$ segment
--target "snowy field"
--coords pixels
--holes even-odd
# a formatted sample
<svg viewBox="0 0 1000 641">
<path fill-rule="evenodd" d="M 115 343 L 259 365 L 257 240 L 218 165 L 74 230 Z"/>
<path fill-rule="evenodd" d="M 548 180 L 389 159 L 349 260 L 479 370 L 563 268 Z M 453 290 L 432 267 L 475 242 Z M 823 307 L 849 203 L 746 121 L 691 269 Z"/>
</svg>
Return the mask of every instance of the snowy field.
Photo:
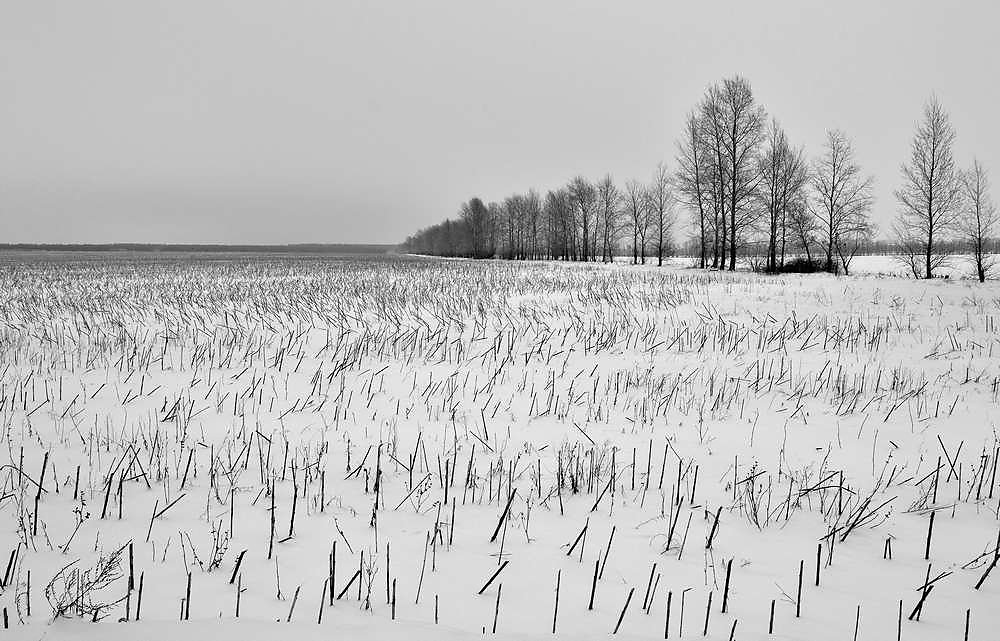
<svg viewBox="0 0 1000 641">
<path fill-rule="evenodd" d="M 852 276 L 861 276 L 878 277 L 889 276 L 897 278 L 913 278 L 912 273 L 908 266 L 901 262 L 896 257 L 889 255 L 861 255 L 851 261 L 850 270 Z M 952 279 L 976 279 L 975 267 L 971 256 L 965 255 L 954 255 L 934 271 L 937 277 Z M 689 257 L 671 257 L 665 261 L 673 267 L 682 268 L 689 268 L 697 265 L 697 259 Z M 631 256 L 624 256 L 615 258 L 616 263 L 627 264 L 631 263 Z M 744 263 L 739 266 L 744 270 L 749 270 L 748 266 Z M 647 256 L 647 264 L 655 263 L 655 258 L 651 261 Z M 996 256 L 988 255 L 992 260 L 996 260 Z"/>
<path fill-rule="evenodd" d="M 0 272 L 0 416 L 6 453 L 0 472 L 0 601 L 7 619 L 0 638 L 63 639 L 432 639 L 507 638 L 662 638 L 934 641 L 963 638 L 996 640 L 1000 626 L 998 440 L 995 425 L 1000 364 L 1000 287 L 975 282 L 708 273 L 689 269 L 435 260 L 102 255 L 98 257 L 7 259 Z M 858 274 L 878 273 L 884 259 L 857 259 Z"/>
</svg>

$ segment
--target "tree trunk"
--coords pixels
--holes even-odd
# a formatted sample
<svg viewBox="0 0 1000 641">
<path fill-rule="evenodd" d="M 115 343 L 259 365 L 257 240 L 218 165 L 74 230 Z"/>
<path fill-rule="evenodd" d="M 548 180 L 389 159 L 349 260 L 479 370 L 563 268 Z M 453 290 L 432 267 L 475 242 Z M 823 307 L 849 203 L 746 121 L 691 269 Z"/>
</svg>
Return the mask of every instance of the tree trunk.
<svg viewBox="0 0 1000 641">
<path fill-rule="evenodd" d="M 658 260 L 657 266 L 661 268 L 663 261 L 663 228 L 664 222 L 663 218 L 662 205 L 659 213 L 658 226 L 658 244 L 657 248 Z"/>
<path fill-rule="evenodd" d="M 729 271 L 735 271 L 736 263 L 737 244 L 736 233 L 736 227 L 735 220 L 736 216 L 735 207 L 735 198 L 733 198 L 733 209 L 731 210 L 730 229 L 730 252 Z"/>
<path fill-rule="evenodd" d="M 932 266 L 932 258 L 933 236 L 933 224 L 929 222 L 928 228 L 929 228 L 927 248 L 925 258 L 925 279 L 933 279 Z"/>
</svg>

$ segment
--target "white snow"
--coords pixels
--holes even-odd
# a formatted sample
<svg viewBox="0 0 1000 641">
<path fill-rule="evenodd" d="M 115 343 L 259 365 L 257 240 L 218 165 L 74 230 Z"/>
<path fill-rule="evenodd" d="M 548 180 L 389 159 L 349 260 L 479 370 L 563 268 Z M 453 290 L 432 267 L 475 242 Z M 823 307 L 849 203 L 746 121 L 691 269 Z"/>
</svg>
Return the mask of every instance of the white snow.
<svg viewBox="0 0 1000 641">
<path fill-rule="evenodd" d="M 119 258 L 74 262 L 25 261 L 2 272 L 0 397 L 6 456 L 0 473 L 0 575 L 18 551 L 6 588 L 0 592 L 14 639 L 459 639 L 491 634 L 499 587 L 498 638 L 532 639 L 552 636 L 555 588 L 560 581 L 557 636 L 576 640 L 607 637 L 634 587 L 617 636 L 662 639 L 671 594 L 670 638 L 701 638 L 711 597 L 708 639 L 852 639 L 860 605 L 859 639 L 895 639 L 900 600 L 903 640 L 961 639 L 971 610 L 970 640 L 996 639 L 1000 571 L 973 589 L 996 556 L 1000 489 L 996 479 L 999 286 L 968 281 L 874 278 L 891 270 L 883 259 L 858 257 L 853 278 L 692 271 L 683 260 L 668 267 L 388 259 L 383 261 L 258 257 L 224 260 Z M 133 542 L 136 589 L 130 592 L 128 616 L 133 619 L 142 575 L 141 621 L 116 622 L 127 615 L 124 601 L 94 625 L 72 614 L 54 621 L 44 588 L 67 563 L 82 567 Z M 365 558 L 363 577 L 324 611 L 317 625 L 332 545 L 337 545 L 335 592 L 340 594 Z M 118 575 L 95 599 L 107 603 L 128 595 L 126 553 Z M 915 609 L 930 563 L 930 579 L 944 573 L 927 597 L 919 623 L 906 618 Z M 240 551 L 240 620 L 235 620 L 236 586 L 229 583 Z M 274 554 L 269 561 L 271 480 L 274 479 Z M 936 511 L 929 562 L 924 560 L 930 512 Z M 796 617 L 799 564 L 804 561 L 801 616 Z M 190 620 L 180 621 L 190 571 Z M 36 515 L 35 497 L 46 451 L 49 455 Z M 588 610 L 596 562 L 605 566 Z M 508 564 L 481 595 L 477 592 L 502 563 Z M 396 581 L 396 621 L 386 599 Z M 820 587 L 815 586 L 817 545 L 821 546 Z M 774 636 L 768 636 L 769 609 L 775 601 Z M 72 500 L 78 465 L 81 502 Z M 213 542 L 220 541 L 219 564 L 213 568 Z M 642 610 L 651 576 L 657 587 Z M 732 561 L 724 614 L 726 566 Z"/>
</svg>

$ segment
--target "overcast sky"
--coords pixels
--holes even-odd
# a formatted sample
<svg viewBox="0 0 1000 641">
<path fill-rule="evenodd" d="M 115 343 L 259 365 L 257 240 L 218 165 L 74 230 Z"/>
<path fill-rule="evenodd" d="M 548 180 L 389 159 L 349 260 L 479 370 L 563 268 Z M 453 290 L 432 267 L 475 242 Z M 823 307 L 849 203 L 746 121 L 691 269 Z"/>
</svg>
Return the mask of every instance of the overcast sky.
<svg viewBox="0 0 1000 641">
<path fill-rule="evenodd" d="M 854 141 L 861 162 L 877 179 L 876 219 L 882 236 L 895 214 L 894 190 L 922 104 L 933 91 L 951 114 L 958 133 L 956 156 L 964 166 L 978 155 L 1000 183 L 1000 47 L 996 38 L 1000 13 L 994 0 L 930 4 L 908 0 L 761 0 L 734 2 L 476 0 L 310 0 L 0 1 L 0 242 L 397 242 L 417 228 L 453 215 L 469 195 L 495 200 L 527 188 L 551 189 L 579 173 L 596 179 L 608 171 L 619 181 L 648 177 L 659 160 L 672 165 L 682 121 L 709 83 L 736 72 L 749 78 L 759 99 L 811 156 L 819 151 L 826 128 L 842 127 Z"/>
</svg>

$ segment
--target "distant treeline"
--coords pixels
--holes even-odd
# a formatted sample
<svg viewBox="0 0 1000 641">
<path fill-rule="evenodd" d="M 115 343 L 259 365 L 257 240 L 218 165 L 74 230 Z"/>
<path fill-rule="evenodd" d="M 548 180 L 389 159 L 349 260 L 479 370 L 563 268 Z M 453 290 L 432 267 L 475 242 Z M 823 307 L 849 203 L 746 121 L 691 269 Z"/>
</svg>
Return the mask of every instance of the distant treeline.
<svg viewBox="0 0 1000 641">
<path fill-rule="evenodd" d="M 132 243 L 92 244 L 54 244 L 20 243 L 16 244 L 0 244 L 0 251 L 45 251 L 68 252 L 158 252 L 207 253 L 290 253 L 364 255 L 390 253 L 396 251 L 397 245 L 373 244 L 305 244 L 259 245 L 199 244 L 154 244 Z"/>
<path fill-rule="evenodd" d="M 615 255 L 631 254 L 633 264 L 680 253 L 696 257 L 699 266 L 735 270 L 738 257 L 756 270 L 770 272 L 806 269 L 848 273 L 854 256 L 873 253 L 894 255 L 918 277 L 928 278 L 956 252 L 971 256 L 981 281 L 989 275 L 997 245 L 997 218 L 985 169 L 977 162 L 960 169 L 952 155 L 955 132 L 945 111 L 934 97 L 926 104 L 914 136 L 908 161 L 901 166 L 900 186 L 895 192 L 898 216 L 883 240 L 878 240 L 872 217 L 874 179 L 859 167 L 852 142 L 844 131 L 828 130 L 823 148 L 812 158 L 791 143 L 780 125 L 756 100 L 748 80 L 737 76 L 711 85 L 687 117 L 676 147 L 672 172 L 660 163 L 649 182 L 630 181 L 619 186 L 609 174 L 595 183 L 580 175 L 543 195 L 533 189 L 492 203 L 475 196 L 460 206 L 458 216 L 416 232 L 400 246 L 405 251 L 430 255 L 487 258 L 610 261 Z M 674 229 L 680 213 L 686 226 Z"/>
</svg>

